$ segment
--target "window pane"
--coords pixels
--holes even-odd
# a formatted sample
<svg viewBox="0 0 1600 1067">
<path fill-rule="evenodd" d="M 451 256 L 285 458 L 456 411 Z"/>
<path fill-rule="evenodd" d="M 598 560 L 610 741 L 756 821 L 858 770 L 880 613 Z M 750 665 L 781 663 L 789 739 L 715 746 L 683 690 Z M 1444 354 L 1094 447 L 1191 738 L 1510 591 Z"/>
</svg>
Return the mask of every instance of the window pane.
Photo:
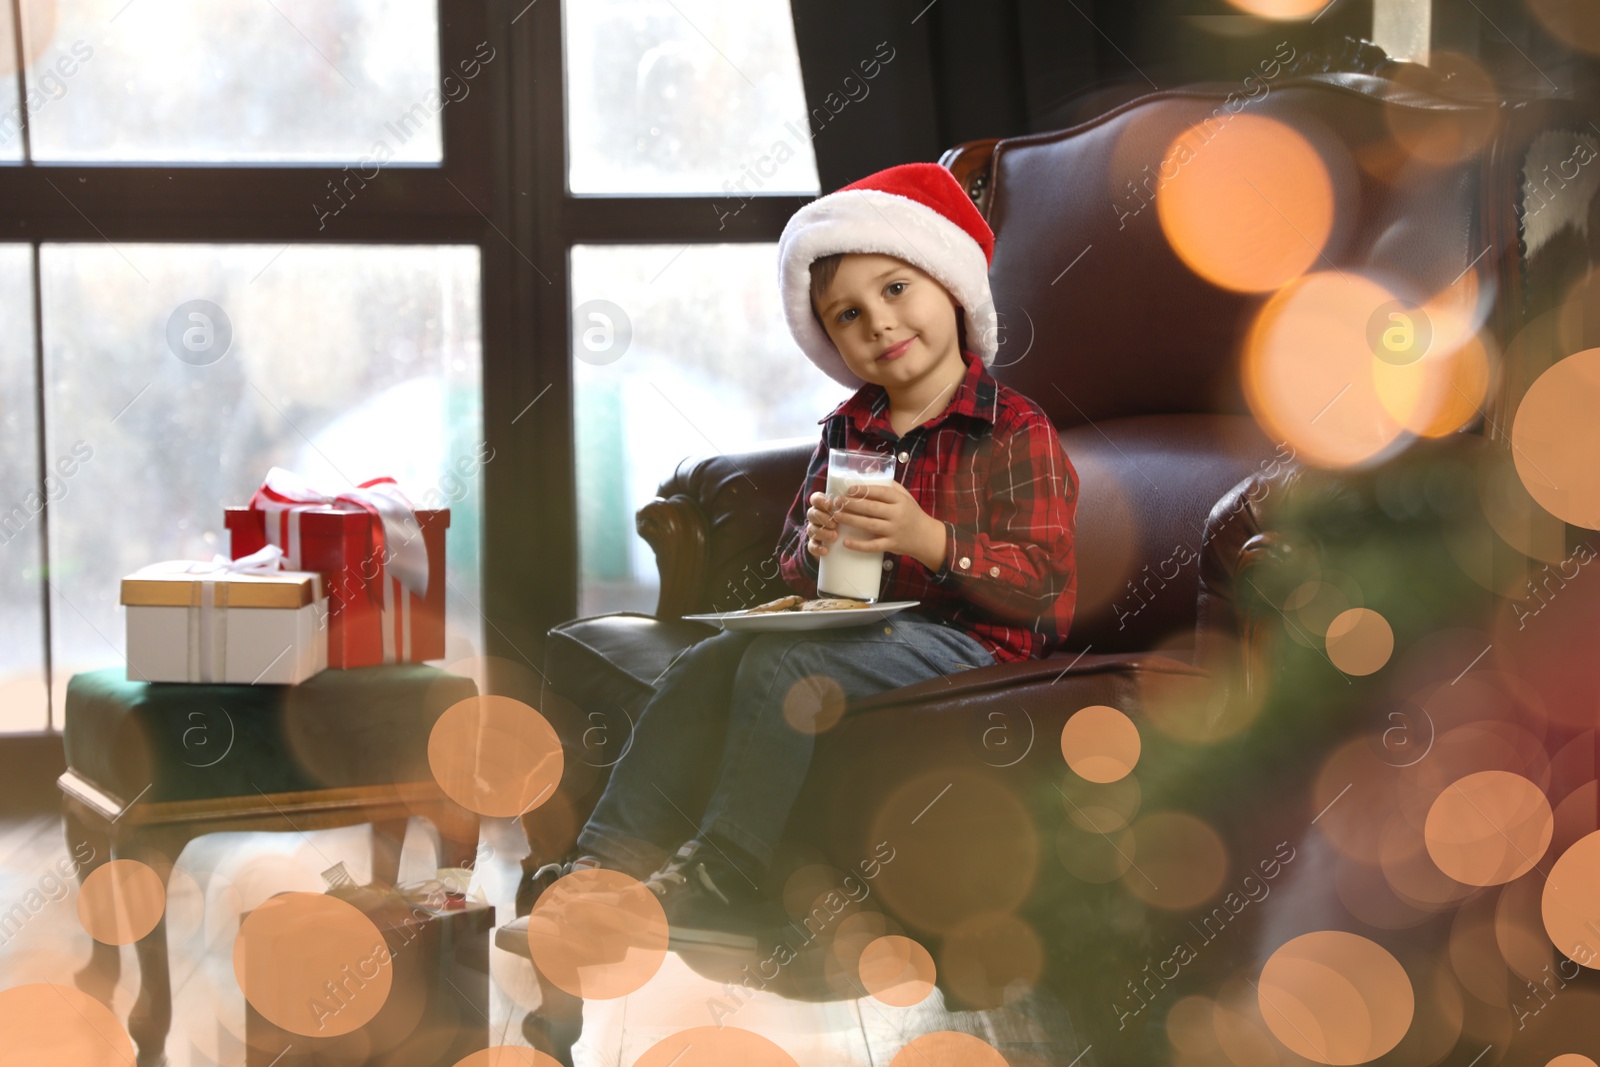
<svg viewBox="0 0 1600 1067">
<path fill-rule="evenodd" d="M 820 434 L 819 420 L 851 393 L 815 368 L 792 341 L 778 302 L 775 244 L 687 246 L 573 246 L 572 269 L 576 446 L 579 458 L 580 606 L 582 616 L 618 610 L 654 612 L 659 586 L 653 551 L 635 532 L 634 516 L 683 457 L 745 450 L 780 439 L 800 438 L 814 444 Z M 799 486 L 782 487 L 790 500 Z"/>
<path fill-rule="evenodd" d="M 0 732 L 44 730 L 47 710 L 43 661 L 43 608 L 41 598 L 41 513 L 44 504 L 38 494 L 38 463 L 31 256 L 27 245 L 0 244 L 0 320 L 9 326 L 0 332 L 0 649 Z"/>
<path fill-rule="evenodd" d="M 25 23 L 31 49 L 42 58 L 30 70 L 30 96 L 39 89 L 49 100 L 31 113 L 33 155 L 40 160 L 230 162 L 395 160 L 438 162 L 441 157 L 437 0 L 57 0 L 52 4 L 24 4 L 42 14 Z M 472 88 L 459 82 L 452 96 Z"/>
<path fill-rule="evenodd" d="M 481 399 L 478 253 L 476 247 L 65 244 L 43 246 L 42 266 L 49 455 L 92 451 L 51 513 L 52 635 L 56 675 L 123 662 L 124 620 L 118 605 L 119 578 L 143 565 L 174 558 L 207 559 L 229 547 L 222 508 L 245 503 L 271 465 L 285 466 L 320 484 L 341 484 L 391 474 L 419 506 L 444 501 L 453 511 L 448 537 L 447 661 L 482 652 L 479 572 Z M 211 324 L 190 317 L 197 300 Z"/>
<path fill-rule="evenodd" d="M 569 186 L 573 193 L 722 194 L 742 186 L 747 193 L 784 194 L 820 192 L 788 0 L 677 0 L 669 5 L 652 0 L 582 0 L 564 5 L 570 161 Z"/>
</svg>

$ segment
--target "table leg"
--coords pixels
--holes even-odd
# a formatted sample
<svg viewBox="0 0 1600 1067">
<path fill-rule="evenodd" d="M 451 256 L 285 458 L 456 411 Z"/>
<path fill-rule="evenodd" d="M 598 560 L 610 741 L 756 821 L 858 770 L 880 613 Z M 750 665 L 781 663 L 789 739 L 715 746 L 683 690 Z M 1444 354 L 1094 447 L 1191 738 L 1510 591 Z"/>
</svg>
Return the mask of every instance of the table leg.
<svg viewBox="0 0 1600 1067">
<path fill-rule="evenodd" d="M 172 1000 L 166 931 L 166 919 L 165 912 L 151 932 L 134 944 L 140 967 L 140 989 L 128 1021 L 128 1030 L 138 1049 L 138 1067 L 157 1067 L 165 1062 L 165 1045 L 172 1019 Z M 146 830 L 133 835 L 119 850 L 119 858 L 135 859 L 151 867 L 159 876 L 165 890 L 174 863 L 190 836 L 182 831 L 155 832 Z"/>
<path fill-rule="evenodd" d="M 408 825 L 407 818 L 399 818 L 372 822 L 372 883 L 377 886 L 392 887 L 397 883 L 401 857 Z"/>
<path fill-rule="evenodd" d="M 92 872 L 110 859 L 110 836 L 103 825 L 80 818 L 70 807 L 64 813 L 64 828 L 68 851 L 74 862 L 80 887 Z M 74 975 L 74 985 L 108 1006 L 120 977 L 121 950 L 119 946 L 105 944 L 91 939 L 91 954 L 89 962 Z"/>
</svg>

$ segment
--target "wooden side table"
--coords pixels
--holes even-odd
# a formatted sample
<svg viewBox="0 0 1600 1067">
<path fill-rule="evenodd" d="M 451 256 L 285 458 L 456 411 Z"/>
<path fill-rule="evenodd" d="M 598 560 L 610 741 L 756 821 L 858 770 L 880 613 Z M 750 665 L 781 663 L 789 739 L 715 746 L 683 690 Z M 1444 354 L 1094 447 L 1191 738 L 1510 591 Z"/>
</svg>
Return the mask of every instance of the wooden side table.
<svg viewBox="0 0 1600 1067">
<path fill-rule="evenodd" d="M 374 884 L 395 884 L 408 817 L 425 817 L 439 834 L 438 865 L 469 866 L 478 845 L 478 817 L 446 796 L 428 774 L 426 752 L 431 724 L 452 704 L 477 694 L 472 680 L 410 664 L 324 673 L 297 687 L 197 686 L 126 682 L 120 669 L 75 676 L 68 686 L 65 730 L 68 770 L 59 778 L 68 848 L 73 855 L 86 843 L 93 857 L 79 868 L 80 882 L 109 859 L 134 859 L 151 866 L 165 882 L 184 847 L 197 836 L 224 831 L 299 832 L 368 823 L 374 826 L 372 871 Z M 127 1026 L 139 1049 L 139 1067 L 162 1064 L 172 1011 L 165 919 L 135 945 L 141 969 L 140 989 Z M 120 948 L 95 942 L 89 965 L 77 977 L 79 986 L 104 999 L 120 974 Z M 209 736 L 200 744 L 194 732 L 203 717 Z"/>
</svg>

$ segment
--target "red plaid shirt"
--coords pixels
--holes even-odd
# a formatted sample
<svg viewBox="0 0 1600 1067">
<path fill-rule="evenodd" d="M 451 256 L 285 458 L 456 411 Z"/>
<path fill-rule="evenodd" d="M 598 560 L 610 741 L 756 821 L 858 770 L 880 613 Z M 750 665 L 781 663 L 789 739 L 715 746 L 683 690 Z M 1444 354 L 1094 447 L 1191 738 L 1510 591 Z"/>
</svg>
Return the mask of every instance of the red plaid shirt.
<svg viewBox="0 0 1600 1067">
<path fill-rule="evenodd" d="M 888 421 L 888 395 L 880 385 L 865 385 L 822 420 L 824 430 L 801 488 L 790 509 L 778 549 L 781 573 L 789 587 L 808 598 L 817 596 L 818 561 L 805 548 L 805 517 L 811 493 L 826 491 L 828 451 L 834 448 L 896 453 L 896 477 L 928 515 L 945 522 L 947 553 L 936 572 L 909 556 L 887 553 L 882 600 L 921 600 L 920 610 L 971 634 L 1001 662 L 1043 657 L 1058 648 L 1070 629 L 1076 598 L 1074 519 L 1079 480 L 1049 418 L 1036 403 L 993 378 L 975 355 L 962 351 L 967 371 L 945 411 L 897 438 Z"/>
</svg>

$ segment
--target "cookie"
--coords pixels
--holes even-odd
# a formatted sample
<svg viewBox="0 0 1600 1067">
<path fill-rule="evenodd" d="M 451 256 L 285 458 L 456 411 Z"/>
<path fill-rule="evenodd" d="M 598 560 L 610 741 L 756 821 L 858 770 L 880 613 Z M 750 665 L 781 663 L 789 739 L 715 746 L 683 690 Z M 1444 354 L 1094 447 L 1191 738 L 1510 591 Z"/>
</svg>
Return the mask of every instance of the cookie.
<svg viewBox="0 0 1600 1067">
<path fill-rule="evenodd" d="M 821 611 L 865 608 L 870 606 L 867 602 L 858 600 L 843 598 L 825 598 L 806 601 L 800 605 L 799 610 L 804 611 Z"/>
<path fill-rule="evenodd" d="M 789 595 L 761 605 L 744 610 L 741 614 L 767 613 L 797 610 L 802 604 L 803 598 L 797 595 Z"/>
</svg>

